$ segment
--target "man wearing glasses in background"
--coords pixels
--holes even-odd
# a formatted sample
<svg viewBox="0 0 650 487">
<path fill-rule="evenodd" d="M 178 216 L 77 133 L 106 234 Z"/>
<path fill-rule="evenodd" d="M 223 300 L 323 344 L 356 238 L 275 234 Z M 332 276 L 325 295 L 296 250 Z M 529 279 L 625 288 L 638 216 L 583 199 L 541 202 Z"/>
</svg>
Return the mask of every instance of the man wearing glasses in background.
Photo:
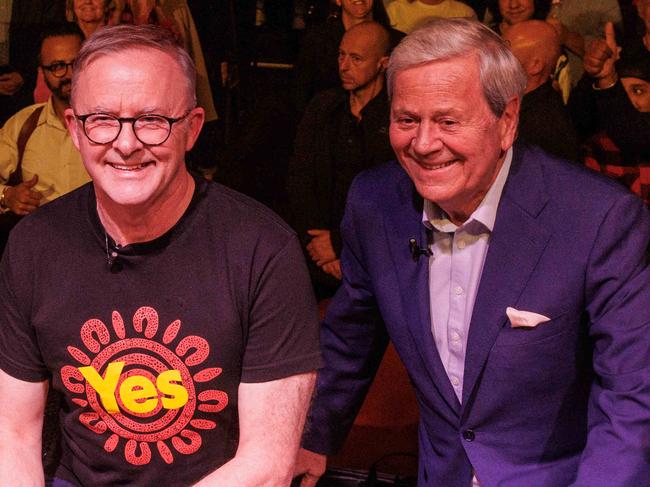
<svg viewBox="0 0 650 487">
<path fill-rule="evenodd" d="M 122 25 L 99 30 L 86 41 L 75 62 L 71 107 L 65 110 L 65 121 L 93 181 L 24 219 L 11 234 L 0 268 L 0 485 L 40 485 L 43 481 L 40 455 L 42 414 L 49 381 L 62 395 L 63 454 L 53 482 L 54 487 L 136 485 L 288 486 L 320 358 L 317 313 L 303 256 L 295 233 L 273 213 L 243 195 L 188 174 L 183 158 L 199 136 L 205 111 L 196 105 L 194 65 L 170 32 L 152 25 Z"/>
<path fill-rule="evenodd" d="M 44 32 L 40 48 L 39 63 L 46 83 L 52 94 L 47 103 L 31 105 L 12 116 L 0 131 L 0 211 L 22 216 L 31 213 L 38 207 L 82 185 L 90 180 L 87 172 L 65 126 L 64 112 L 70 105 L 72 66 L 83 41 L 83 34 L 75 24 L 64 24 L 51 27 Z M 16 170 L 22 155 L 21 171 Z M 23 140 L 22 154 L 20 148 L 21 132 Z M 17 174 L 10 178 L 15 171 Z"/>
</svg>

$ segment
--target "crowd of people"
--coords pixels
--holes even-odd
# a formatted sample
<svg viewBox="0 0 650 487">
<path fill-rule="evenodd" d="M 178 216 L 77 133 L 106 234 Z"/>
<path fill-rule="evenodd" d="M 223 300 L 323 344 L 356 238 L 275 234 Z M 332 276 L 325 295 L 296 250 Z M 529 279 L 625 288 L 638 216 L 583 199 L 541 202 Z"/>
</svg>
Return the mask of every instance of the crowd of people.
<svg viewBox="0 0 650 487">
<path fill-rule="evenodd" d="M 222 18 L 198 18 L 205 7 L 188 0 L 0 0 L 0 245 L 4 250 L 0 289 L 0 480 L 9 480 L 8 465 L 21 460 L 16 476 L 40 482 L 43 412 L 54 391 L 61 396 L 62 447 L 49 471 L 56 487 L 124 484 L 134 479 L 146 486 L 170 480 L 179 485 L 286 485 L 295 473 L 309 487 L 324 473 L 326 457 L 340 448 L 390 339 L 403 360 L 417 393 L 421 414 L 418 478 L 421 485 L 638 485 L 649 477 L 647 429 L 650 420 L 648 331 L 648 208 L 650 204 L 650 0 L 357 0 L 217 2 Z M 260 58 L 260 43 L 282 25 L 293 34 L 278 62 Z M 264 68 L 286 73 L 282 94 L 262 89 L 247 93 Z M 223 47 L 211 45 L 215 25 L 229 33 Z"/>
</svg>

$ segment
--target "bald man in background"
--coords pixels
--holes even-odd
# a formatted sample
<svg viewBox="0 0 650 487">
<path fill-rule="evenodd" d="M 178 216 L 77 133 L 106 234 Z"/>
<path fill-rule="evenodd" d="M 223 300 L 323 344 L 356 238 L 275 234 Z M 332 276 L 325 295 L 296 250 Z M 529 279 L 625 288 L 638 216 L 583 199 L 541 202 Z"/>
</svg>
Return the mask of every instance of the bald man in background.
<svg viewBox="0 0 650 487">
<path fill-rule="evenodd" d="M 527 83 L 521 107 L 518 137 L 530 144 L 539 146 L 550 154 L 570 160 L 577 160 L 579 156 L 579 147 L 577 135 L 559 92 L 554 89 L 551 76 L 554 71 L 561 52 L 560 40 L 554 28 L 546 22 L 538 20 L 529 20 L 514 25 L 502 36 L 525 70 L 527 77 Z"/>
<path fill-rule="evenodd" d="M 331 297 L 339 286 L 341 277 L 339 256 L 342 247 L 339 230 L 349 186 L 356 175 L 363 170 L 386 162 L 394 158 L 388 135 L 390 108 L 384 85 L 384 76 L 390 48 L 389 32 L 377 22 L 363 22 L 352 27 L 345 33 L 339 47 L 338 64 L 341 87 L 321 92 L 312 99 L 298 128 L 288 175 L 288 190 L 291 197 L 291 221 L 302 240 L 309 258 L 310 270 L 317 297 L 321 299 Z"/>
</svg>

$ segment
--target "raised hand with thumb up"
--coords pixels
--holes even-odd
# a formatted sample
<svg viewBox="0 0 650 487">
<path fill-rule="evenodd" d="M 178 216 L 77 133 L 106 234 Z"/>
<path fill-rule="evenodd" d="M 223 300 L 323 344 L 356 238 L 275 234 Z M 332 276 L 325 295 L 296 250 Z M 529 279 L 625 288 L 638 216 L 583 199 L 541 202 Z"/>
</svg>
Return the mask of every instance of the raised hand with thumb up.
<svg viewBox="0 0 650 487">
<path fill-rule="evenodd" d="M 607 22 L 605 26 L 605 39 L 594 39 L 587 47 L 583 60 L 585 72 L 590 76 L 597 79 L 598 87 L 602 89 L 613 86 L 617 80 L 617 74 L 615 68 L 615 62 L 619 59 L 621 50 L 616 41 L 614 27 L 612 22 Z"/>
<path fill-rule="evenodd" d="M 14 186 L 7 186 L 4 192 L 4 203 L 12 212 L 18 215 L 26 215 L 32 212 L 38 207 L 43 196 L 41 192 L 32 189 L 38 181 L 38 175 L 35 174 L 30 180 L 22 182 Z"/>
</svg>

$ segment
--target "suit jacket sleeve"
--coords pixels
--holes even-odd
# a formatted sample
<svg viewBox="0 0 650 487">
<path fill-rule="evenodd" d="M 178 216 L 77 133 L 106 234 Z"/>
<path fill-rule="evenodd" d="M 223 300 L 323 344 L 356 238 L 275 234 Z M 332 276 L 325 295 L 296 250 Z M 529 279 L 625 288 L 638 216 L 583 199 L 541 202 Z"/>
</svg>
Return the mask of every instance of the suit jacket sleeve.
<svg viewBox="0 0 650 487">
<path fill-rule="evenodd" d="M 650 271 L 648 265 L 648 243 L 650 239 L 650 224 L 647 212 L 636 197 L 629 195 L 614 203 L 601 223 L 599 232 L 591 250 L 585 285 L 586 312 L 590 322 L 590 334 L 593 344 L 593 366 L 596 377 L 590 393 L 587 443 L 583 452 L 575 486 L 618 486 L 647 485 L 650 478 Z"/>
<path fill-rule="evenodd" d="M 341 230 L 343 242 L 342 258 L 343 283 L 330 304 L 321 327 L 321 348 L 324 366 L 319 372 L 316 391 L 303 440 L 303 447 L 319 453 L 334 454 L 341 447 L 358 412 L 378 368 L 388 343 L 388 336 L 376 304 L 372 283 L 366 268 L 363 245 L 358 234 L 360 227 L 356 222 L 355 207 L 356 193 L 354 182 L 350 192 Z"/>
</svg>

